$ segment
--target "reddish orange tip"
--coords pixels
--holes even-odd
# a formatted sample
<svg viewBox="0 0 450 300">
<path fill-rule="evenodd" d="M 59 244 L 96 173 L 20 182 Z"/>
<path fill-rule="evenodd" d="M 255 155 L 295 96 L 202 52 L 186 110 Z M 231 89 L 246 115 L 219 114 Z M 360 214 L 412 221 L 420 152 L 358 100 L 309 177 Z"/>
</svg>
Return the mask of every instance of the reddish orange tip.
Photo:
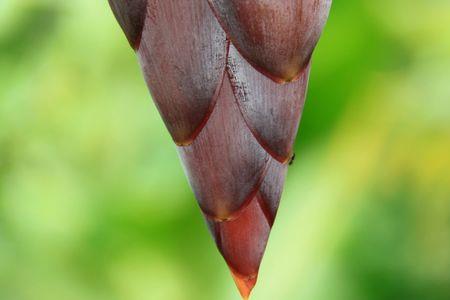
<svg viewBox="0 0 450 300">
<path fill-rule="evenodd" d="M 256 284 L 257 280 L 257 274 L 249 276 L 244 276 L 235 272 L 232 270 L 230 270 L 236 285 L 243 299 L 244 300 L 248 300 L 252 291 Z"/>
</svg>

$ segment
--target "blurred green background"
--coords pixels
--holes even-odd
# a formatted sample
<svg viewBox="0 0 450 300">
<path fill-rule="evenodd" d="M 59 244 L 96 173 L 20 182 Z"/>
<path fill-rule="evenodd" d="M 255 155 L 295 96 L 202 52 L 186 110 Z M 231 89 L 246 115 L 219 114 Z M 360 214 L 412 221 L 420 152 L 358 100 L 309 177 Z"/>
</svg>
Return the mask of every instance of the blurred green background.
<svg viewBox="0 0 450 300">
<path fill-rule="evenodd" d="M 54 0 L 0 0 L 0 300 L 145 300 L 240 299 L 225 265 L 208 233 L 181 168 L 174 146 L 151 100 L 136 61 L 105 0 L 58 1 Z M 253 299 L 357 300 L 364 299 L 450 300 L 450 0 L 347 0 L 335 1 L 326 30 L 315 54 L 308 100 L 296 148 L 297 160 L 291 168 L 281 207 L 261 269 L 260 278 Z"/>
</svg>

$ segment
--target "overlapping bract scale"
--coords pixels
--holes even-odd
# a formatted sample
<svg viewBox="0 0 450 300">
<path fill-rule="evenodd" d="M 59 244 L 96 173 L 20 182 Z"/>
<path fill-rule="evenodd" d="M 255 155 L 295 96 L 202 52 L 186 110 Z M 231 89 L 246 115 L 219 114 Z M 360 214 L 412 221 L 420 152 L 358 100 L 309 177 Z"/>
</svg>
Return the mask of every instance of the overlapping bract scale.
<svg viewBox="0 0 450 300">
<path fill-rule="evenodd" d="M 244 57 L 256 68 L 277 82 L 286 82 L 296 79 L 309 62 L 311 56 L 320 36 L 328 15 L 332 0 L 258 0 L 253 1 L 231 0 L 208 0 L 215 12 L 221 24 L 231 39 L 232 43 L 236 46 Z"/>
<path fill-rule="evenodd" d="M 286 162 L 291 158 L 293 146 L 297 132 L 300 119 L 304 104 L 306 91 L 309 75 L 309 67 L 302 73 L 297 81 L 287 84 L 281 85 L 274 82 L 255 70 L 239 53 L 235 47 L 231 46 L 228 58 L 228 68 L 232 83 L 233 89 L 236 95 L 240 109 L 250 129 L 263 147 L 273 156 L 281 162 Z"/>
<path fill-rule="evenodd" d="M 272 163 L 270 164 L 264 180 L 261 185 L 259 191 L 262 200 L 260 203 L 265 213 L 267 220 L 271 226 L 273 225 L 276 217 L 280 202 L 281 196 L 283 191 L 285 180 L 287 174 L 288 164 L 282 164 L 276 161 L 272 161 Z"/>
<path fill-rule="evenodd" d="M 188 177 L 197 199 L 204 213 L 215 219 L 224 220 L 230 219 L 244 204 L 252 198 L 257 191 L 264 177 L 270 157 L 268 153 L 261 147 L 253 136 L 242 117 L 236 102 L 229 79 L 225 77 L 219 95 L 215 109 L 202 131 L 191 145 L 178 148 Z"/>
<path fill-rule="evenodd" d="M 205 1 L 177 0 L 149 0 L 140 46 L 137 50 L 145 78 L 158 108 L 168 129 L 176 143 L 180 145 L 190 144 L 206 123 L 209 116 L 213 109 L 225 68 L 228 44 L 225 34 Z"/>
<path fill-rule="evenodd" d="M 136 51 L 147 83 L 164 121 L 176 144 L 188 178 L 217 246 L 228 265 L 243 297 L 247 298 L 256 282 L 260 265 L 277 212 L 292 150 L 303 108 L 309 75 L 310 57 L 327 17 L 331 0 L 258 0 L 252 1 L 222 0 L 108 0 L 130 43 Z"/>
</svg>

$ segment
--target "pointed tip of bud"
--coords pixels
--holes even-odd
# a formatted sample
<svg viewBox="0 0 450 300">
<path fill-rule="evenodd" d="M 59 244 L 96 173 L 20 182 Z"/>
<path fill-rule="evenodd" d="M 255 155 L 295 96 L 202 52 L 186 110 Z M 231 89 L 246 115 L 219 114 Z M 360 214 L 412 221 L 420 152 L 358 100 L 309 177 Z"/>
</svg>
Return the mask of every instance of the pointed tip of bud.
<svg viewBox="0 0 450 300">
<path fill-rule="evenodd" d="M 250 276 L 244 276 L 237 273 L 232 270 L 230 270 L 236 285 L 243 299 L 244 300 L 248 300 L 252 291 L 256 284 L 257 280 L 257 274 Z"/>
<path fill-rule="evenodd" d="M 258 193 L 247 206 L 242 208 L 239 215 L 234 219 L 226 221 L 218 221 L 209 219 L 208 223 L 210 230 L 214 237 L 218 247 L 229 267 L 237 287 L 244 300 L 248 299 L 257 281 L 259 267 L 261 263 L 271 228 L 268 217 L 261 206 L 263 200 L 261 195 Z"/>
</svg>

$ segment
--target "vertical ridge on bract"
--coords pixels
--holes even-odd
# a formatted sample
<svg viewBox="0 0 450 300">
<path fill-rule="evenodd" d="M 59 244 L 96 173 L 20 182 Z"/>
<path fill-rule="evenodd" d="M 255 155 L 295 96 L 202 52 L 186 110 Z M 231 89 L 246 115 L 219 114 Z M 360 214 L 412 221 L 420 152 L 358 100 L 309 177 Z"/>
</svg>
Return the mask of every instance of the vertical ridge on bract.
<svg viewBox="0 0 450 300">
<path fill-rule="evenodd" d="M 288 164 L 282 164 L 273 160 L 266 174 L 265 178 L 260 187 L 260 200 L 264 203 L 260 205 L 265 212 L 266 210 L 266 214 L 269 218 L 270 225 L 273 226 L 276 217 L 285 183 L 285 179 L 287 174 Z"/>
<path fill-rule="evenodd" d="M 207 119 L 213 110 L 225 69 L 228 44 L 225 34 L 205 1 L 176 0 L 178 1 L 149 0 L 142 38 L 138 53 L 144 76 L 163 119 L 175 142 L 180 145 L 190 144 L 205 124 Z"/>
</svg>

